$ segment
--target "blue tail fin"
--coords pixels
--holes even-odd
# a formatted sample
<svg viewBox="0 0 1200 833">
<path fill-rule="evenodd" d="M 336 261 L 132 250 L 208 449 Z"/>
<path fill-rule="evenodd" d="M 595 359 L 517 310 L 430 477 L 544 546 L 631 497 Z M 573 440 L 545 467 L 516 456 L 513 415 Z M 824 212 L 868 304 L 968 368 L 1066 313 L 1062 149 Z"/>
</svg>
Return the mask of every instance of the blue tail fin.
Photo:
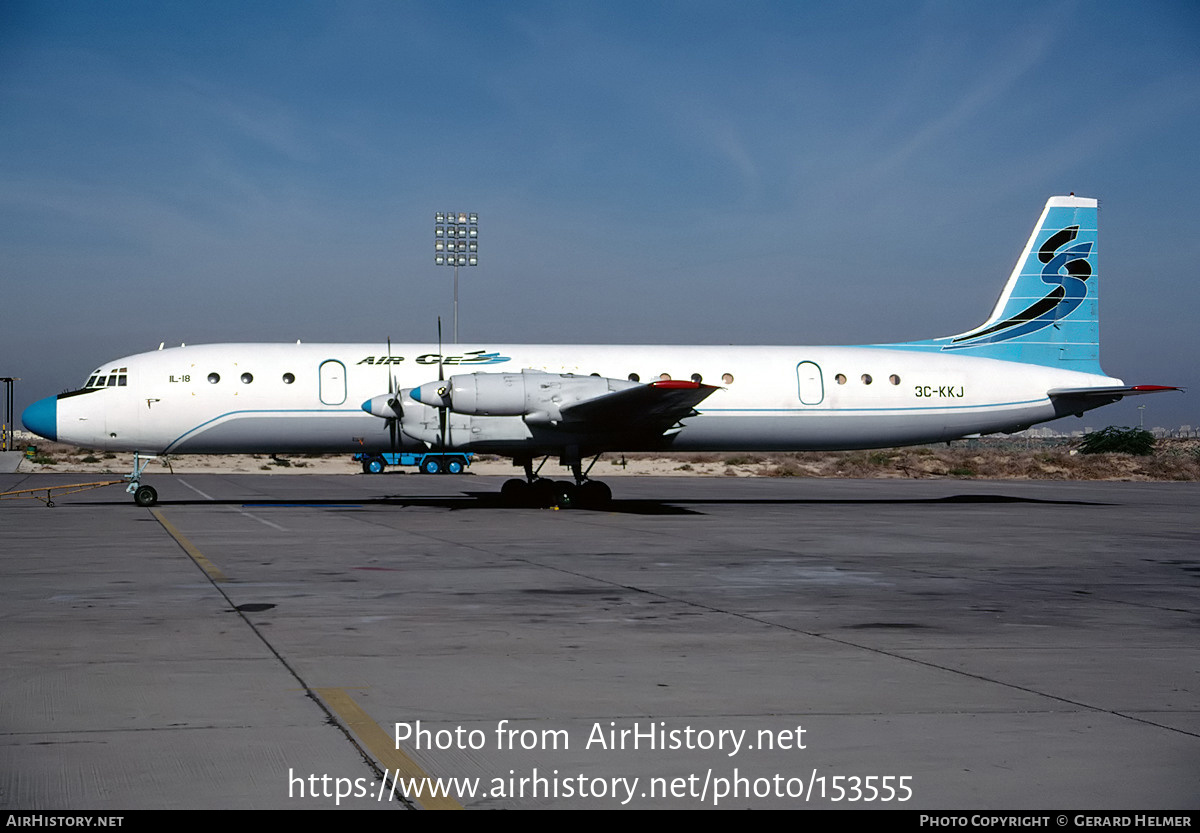
<svg viewBox="0 0 1200 833">
<path fill-rule="evenodd" d="M 1050 366 L 1068 363 L 1071 369 L 1099 373 L 1099 348 L 1097 244 L 1097 200 L 1062 196 L 1050 198 L 992 313 L 982 325 L 963 333 L 922 343 L 948 352 Z"/>
</svg>

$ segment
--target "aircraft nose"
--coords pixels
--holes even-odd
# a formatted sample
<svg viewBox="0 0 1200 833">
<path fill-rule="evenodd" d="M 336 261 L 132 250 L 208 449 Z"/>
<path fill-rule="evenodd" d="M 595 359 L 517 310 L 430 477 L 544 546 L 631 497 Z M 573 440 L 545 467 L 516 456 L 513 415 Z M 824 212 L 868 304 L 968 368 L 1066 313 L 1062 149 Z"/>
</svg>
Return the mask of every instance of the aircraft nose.
<svg viewBox="0 0 1200 833">
<path fill-rule="evenodd" d="M 52 396 L 37 401 L 26 408 L 22 414 L 21 421 L 26 429 L 40 436 L 53 441 L 57 441 L 57 398 Z"/>
</svg>

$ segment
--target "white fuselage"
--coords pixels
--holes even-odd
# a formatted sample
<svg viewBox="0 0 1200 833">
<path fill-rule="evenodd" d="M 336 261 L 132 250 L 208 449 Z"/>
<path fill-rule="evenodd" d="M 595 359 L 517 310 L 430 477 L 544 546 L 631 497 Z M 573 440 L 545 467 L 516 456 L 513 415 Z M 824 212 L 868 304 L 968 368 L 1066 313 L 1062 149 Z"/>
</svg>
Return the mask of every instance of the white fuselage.
<svg viewBox="0 0 1200 833">
<path fill-rule="evenodd" d="M 972 434 L 1016 430 L 1060 416 L 1046 392 L 1051 389 L 1121 385 L 1121 380 L 1067 369 L 893 347 L 779 347 L 540 345 L 458 345 L 443 348 L 443 375 L 532 370 L 653 382 L 665 374 L 676 381 L 698 378 L 717 387 L 677 429 L 652 445 L 689 450 L 793 450 L 869 448 L 941 441 Z M 86 447 L 147 453 L 306 452 L 385 451 L 396 448 L 387 420 L 363 411 L 364 402 L 394 389 L 414 388 L 439 378 L 438 347 L 431 345 L 392 345 L 370 344 L 243 344 L 189 345 L 122 358 L 98 368 L 94 376 L 124 376 L 118 383 L 88 388 L 57 400 L 57 439 Z M 506 454 L 550 452 L 550 448 L 521 447 L 521 417 L 487 417 L 513 421 L 510 439 L 502 443 L 475 440 L 470 419 L 451 414 L 447 431 L 453 448 Z M 417 440 L 400 436 L 401 447 L 419 447 Z"/>
</svg>

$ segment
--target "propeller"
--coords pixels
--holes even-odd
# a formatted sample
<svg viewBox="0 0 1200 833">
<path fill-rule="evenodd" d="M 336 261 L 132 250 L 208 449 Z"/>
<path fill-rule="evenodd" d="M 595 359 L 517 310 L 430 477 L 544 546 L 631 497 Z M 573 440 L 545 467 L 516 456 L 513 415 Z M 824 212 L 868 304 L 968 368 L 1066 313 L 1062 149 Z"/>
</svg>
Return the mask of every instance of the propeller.
<svg viewBox="0 0 1200 833">
<path fill-rule="evenodd" d="M 448 446 L 448 432 L 449 408 L 442 407 L 438 409 L 439 415 L 439 431 L 441 450 L 444 452 Z M 444 361 L 442 341 L 442 325 L 440 316 L 438 316 L 438 379 L 439 383 L 444 383 Z M 444 385 L 439 384 L 439 387 L 444 389 Z"/>
<path fill-rule="evenodd" d="M 394 454 L 398 451 L 398 420 L 404 413 L 398 392 L 396 379 L 393 372 L 391 341 L 389 336 L 387 340 L 388 351 L 387 349 L 388 361 L 387 365 L 388 385 L 388 405 L 395 415 L 386 419 L 389 431 L 391 449 Z"/>
</svg>

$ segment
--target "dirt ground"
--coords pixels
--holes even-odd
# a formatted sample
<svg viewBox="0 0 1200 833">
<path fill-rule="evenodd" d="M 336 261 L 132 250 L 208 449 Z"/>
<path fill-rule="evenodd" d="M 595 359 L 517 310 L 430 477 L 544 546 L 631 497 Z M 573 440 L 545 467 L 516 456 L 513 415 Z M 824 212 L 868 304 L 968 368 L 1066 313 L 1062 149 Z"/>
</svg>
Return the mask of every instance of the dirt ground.
<svg viewBox="0 0 1200 833">
<path fill-rule="evenodd" d="M 1143 457 L 1120 454 L 1087 455 L 1076 452 L 1077 441 L 989 437 L 944 445 L 843 452 L 620 454 L 604 455 L 590 472 L 597 479 L 634 475 L 778 477 L 1035 479 L 1040 480 L 1123 480 L 1200 481 L 1200 439 L 1159 439 L 1154 454 Z M 346 455 L 175 455 L 151 463 L 147 473 L 168 469 L 177 473 L 358 474 L 362 467 Z M 40 440 L 34 460 L 22 460 L 19 472 L 49 471 L 123 475 L 132 470 L 132 454 L 99 452 Z M 469 472 L 480 475 L 520 475 L 509 459 L 485 455 L 477 458 Z M 561 477 L 564 471 L 551 459 L 542 471 L 550 476 Z M 416 474 L 414 467 L 388 471 Z"/>
</svg>

